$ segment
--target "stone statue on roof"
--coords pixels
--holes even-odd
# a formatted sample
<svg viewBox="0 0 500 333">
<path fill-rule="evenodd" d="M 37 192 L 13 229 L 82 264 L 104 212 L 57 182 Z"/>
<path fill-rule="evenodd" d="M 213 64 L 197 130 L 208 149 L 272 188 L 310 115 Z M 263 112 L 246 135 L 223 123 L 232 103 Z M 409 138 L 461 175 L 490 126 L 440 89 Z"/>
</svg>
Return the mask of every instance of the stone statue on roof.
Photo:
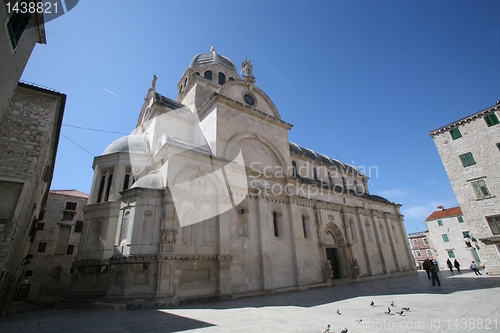
<svg viewBox="0 0 500 333">
<path fill-rule="evenodd" d="M 243 76 L 244 80 L 249 83 L 251 84 L 255 83 L 255 78 L 253 75 L 253 66 L 250 59 L 245 58 L 245 59 L 242 63 L 242 65 L 241 74 L 245 73 Z"/>
</svg>

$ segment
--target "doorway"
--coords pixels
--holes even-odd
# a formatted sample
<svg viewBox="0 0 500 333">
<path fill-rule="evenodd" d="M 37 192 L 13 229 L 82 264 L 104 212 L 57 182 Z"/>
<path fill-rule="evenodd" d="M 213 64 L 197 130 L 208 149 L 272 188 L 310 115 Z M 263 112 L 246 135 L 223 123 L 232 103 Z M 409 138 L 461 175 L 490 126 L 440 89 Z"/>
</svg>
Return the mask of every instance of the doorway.
<svg viewBox="0 0 500 333">
<path fill-rule="evenodd" d="M 325 248 L 327 260 L 330 261 L 331 267 L 332 265 L 333 275 L 333 279 L 340 279 L 341 277 L 340 267 L 338 257 L 338 253 L 337 248 Z"/>
</svg>

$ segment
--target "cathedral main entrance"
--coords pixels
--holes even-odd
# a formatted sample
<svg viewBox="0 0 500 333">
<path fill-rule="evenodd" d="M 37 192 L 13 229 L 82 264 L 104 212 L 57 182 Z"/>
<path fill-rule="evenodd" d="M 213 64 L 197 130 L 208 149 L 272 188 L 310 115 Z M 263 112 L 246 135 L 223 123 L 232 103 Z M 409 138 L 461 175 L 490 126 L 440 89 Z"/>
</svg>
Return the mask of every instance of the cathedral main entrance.
<svg viewBox="0 0 500 333">
<path fill-rule="evenodd" d="M 341 275 L 339 262 L 338 257 L 338 253 L 337 248 L 333 248 L 329 247 L 325 248 L 327 260 L 330 262 L 333 272 L 333 279 L 340 279 Z"/>
</svg>

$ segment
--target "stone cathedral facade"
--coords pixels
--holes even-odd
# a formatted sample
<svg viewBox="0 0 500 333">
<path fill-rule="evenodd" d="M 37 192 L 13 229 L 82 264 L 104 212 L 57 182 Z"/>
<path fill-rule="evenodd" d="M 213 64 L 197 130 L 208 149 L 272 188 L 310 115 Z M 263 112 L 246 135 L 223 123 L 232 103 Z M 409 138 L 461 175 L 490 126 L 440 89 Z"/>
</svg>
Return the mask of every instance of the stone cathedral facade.
<svg viewBox="0 0 500 333">
<path fill-rule="evenodd" d="M 156 307 L 169 306 L 202 299 L 220 299 L 307 288 L 415 273 L 414 266 L 399 205 L 367 192 L 368 177 L 354 167 L 288 141 L 288 130 L 293 126 L 284 121 L 270 98 L 256 86 L 251 61 L 244 60 L 240 77 L 233 60 L 218 54 L 213 47 L 210 53 L 195 56 L 179 81 L 177 99 L 173 100 L 155 91 L 156 76 L 147 93 L 134 134 L 113 141 L 94 161 L 94 177 L 88 204 L 85 209 L 84 227 L 74 270 L 70 297 L 75 299 L 100 300 L 97 304 L 118 304 L 125 308 Z"/>
</svg>

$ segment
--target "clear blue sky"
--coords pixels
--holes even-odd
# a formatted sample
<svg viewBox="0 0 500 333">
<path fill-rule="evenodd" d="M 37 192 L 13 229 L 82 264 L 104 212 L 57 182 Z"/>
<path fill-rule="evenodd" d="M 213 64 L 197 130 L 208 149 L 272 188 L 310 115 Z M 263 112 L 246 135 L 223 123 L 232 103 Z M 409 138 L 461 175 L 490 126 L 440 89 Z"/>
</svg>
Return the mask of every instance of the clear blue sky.
<svg viewBox="0 0 500 333">
<path fill-rule="evenodd" d="M 21 79 L 68 94 L 63 124 L 130 134 L 133 130 L 153 74 L 158 75 L 157 92 L 174 99 L 177 95 L 176 85 L 193 57 L 199 53 L 208 53 L 212 43 L 219 54 L 227 56 L 239 66 L 245 57 L 251 59 L 258 85 L 275 103 L 283 119 L 295 126 L 289 132 L 289 141 L 366 169 L 371 167 L 369 191 L 402 205 L 407 232 L 426 230 L 424 219 L 439 205 L 447 207 L 457 206 L 457 202 L 436 148 L 429 135 L 430 131 L 495 104 L 500 97 L 500 0 L 443 1 L 433 0 L 255 1 L 225 0 L 200 1 L 182 0 L 107 1 L 83 0 L 66 14 L 46 24 L 47 45 L 37 45 Z M 91 185 L 93 155 L 100 155 L 107 145 L 123 135 L 63 126 L 52 189 L 75 189 L 88 193 Z"/>
</svg>

